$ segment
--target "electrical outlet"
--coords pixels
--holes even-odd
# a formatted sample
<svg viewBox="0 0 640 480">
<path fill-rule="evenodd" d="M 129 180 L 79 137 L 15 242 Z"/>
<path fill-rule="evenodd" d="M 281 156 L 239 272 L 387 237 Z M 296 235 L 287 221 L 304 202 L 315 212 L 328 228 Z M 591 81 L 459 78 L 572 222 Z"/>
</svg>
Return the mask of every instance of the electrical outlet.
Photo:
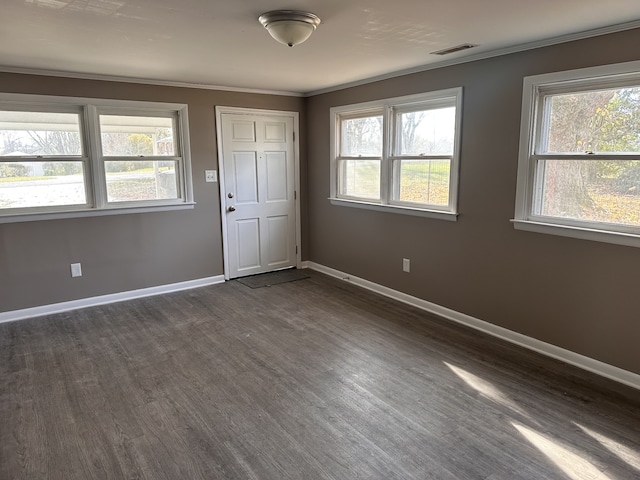
<svg viewBox="0 0 640 480">
<path fill-rule="evenodd" d="M 70 265 L 71 271 L 71 276 L 74 277 L 81 277 L 82 275 L 81 263 L 74 263 Z"/>
<path fill-rule="evenodd" d="M 404 272 L 410 272 L 410 259 L 404 258 L 403 259 L 402 268 Z"/>
<path fill-rule="evenodd" d="M 217 182 L 217 170 L 205 170 L 205 181 L 208 183 L 212 183 Z"/>
</svg>

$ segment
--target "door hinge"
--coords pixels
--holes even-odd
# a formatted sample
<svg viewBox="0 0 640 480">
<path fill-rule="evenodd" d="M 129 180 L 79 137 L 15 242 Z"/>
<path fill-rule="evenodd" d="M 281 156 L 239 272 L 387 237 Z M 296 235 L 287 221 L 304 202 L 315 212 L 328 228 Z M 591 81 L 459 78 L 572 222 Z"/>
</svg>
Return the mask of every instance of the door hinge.
<svg viewBox="0 0 640 480">
<path fill-rule="evenodd" d="M 297 191 L 294 191 L 294 200 L 297 200 Z"/>
<path fill-rule="evenodd" d="M 296 256 L 298 253 L 298 246 L 296 246 Z"/>
<path fill-rule="evenodd" d="M 294 143 L 296 139 L 296 135 L 295 130 L 292 134 L 293 140 Z"/>
</svg>

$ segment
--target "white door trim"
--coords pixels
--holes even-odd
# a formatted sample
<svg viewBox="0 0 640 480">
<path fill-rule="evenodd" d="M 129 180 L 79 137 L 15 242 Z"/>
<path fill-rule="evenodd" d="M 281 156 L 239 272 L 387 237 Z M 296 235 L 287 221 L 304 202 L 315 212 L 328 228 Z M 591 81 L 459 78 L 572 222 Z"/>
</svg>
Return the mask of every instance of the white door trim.
<svg viewBox="0 0 640 480">
<path fill-rule="evenodd" d="M 295 205 L 296 257 L 296 267 L 301 269 L 301 245 L 300 174 L 299 128 L 299 112 L 221 106 L 215 106 L 216 122 L 217 152 L 220 205 L 220 209 L 222 228 L 223 260 L 224 264 L 224 279 L 229 281 L 229 251 L 227 241 L 227 217 L 225 209 L 226 202 L 225 195 L 226 190 L 225 183 L 222 137 L 222 115 L 227 114 L 289 117 L 293 119 L 294 145 L 294 186 L 296 192 L 294 201 Z"/>
</svg>

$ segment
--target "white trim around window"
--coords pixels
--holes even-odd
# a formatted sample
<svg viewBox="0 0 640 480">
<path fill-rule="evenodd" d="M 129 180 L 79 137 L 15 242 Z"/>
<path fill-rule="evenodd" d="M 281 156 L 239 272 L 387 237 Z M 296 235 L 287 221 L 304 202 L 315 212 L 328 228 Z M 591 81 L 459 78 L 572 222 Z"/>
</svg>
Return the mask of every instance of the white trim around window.
<svg viewBox="0 0 640 480">
<path fill-rule="evenodd" d="M 462 105 L 462 87 L 331 108 L 330 113 L 330 203 L 334 205 L 456 221 L 457 216 L 458 178 L 460 158 L 460 140 Z"/>
<path fill-rule="evenodd" d="M 626 219 L 623 211 L 640 211 L 640 180 L 625 193 L 619 193 L 617 206 L 624 214 L 603 219 L 595 215 L 563 212 L 556 204 L 554 209 L 547 207 L 550 186 L 548 167 L 571 163 L 584 172 L 579 182 L 591 182 L 590 178 L 598 174 L 599 165 L 630 170 L 636 176 L 640 176 L 640 149 L 637 142 L 618 141 L 619 145 L 610 138 L 593 140 L 594 135 L 583 135 L 595 142 L 593 147 L 585 142 L 570 149 L 563 140 L 554 140 L 552 135 L 581 138 L 575 131 L 565 132 L 564 128 L 593 115 L 590 109 L 581 114 L 576 113 L 573 122 L 559 120 L 560 116 L 552 110 L 564 99 L 579 103 L 579 97 L 593 96 L 601 105 L 594 101 L 590 108 L 603 117 L 611 113 L 613 101 L 618 101 L 622 91 L 630 94 L 636 120 L 640 120 L 640 105 L 637 98 L 640 93 L 640 61 L 532 76 L 524 78 L 515 213 L 513 221 L 515 229 L 622 245 L 640 247 L 640 223 L 637 217 Z M 567 184 L 566 179 L 558 175 L 553 184 L 556 189 Z M 630 123 L 629 130 L 633 134 L 625 137 L 639 137 L 638 126 Z M 613 185 L 620 185 L 619 177 L 603 179 Z M 603 120 L 604 128 L 615 123 Z M 594 210 L 603 210 L 597 201 Z M 612 92 L 612 100 L 608 99 L 607 92 Z M 601 95 L 603 100 L 597 99 L 595 95 Z M 621 116 L 614 112 L 616 120 Z"/>
<path fill-rule="evenodd" d="M 191 167 L 187 104 L 181 104 L 15 94 L 0 94 L 0 213 L 0 223 L 7 223 L 65 218 L 187 209 L 194 207 Z"/>
</svg>

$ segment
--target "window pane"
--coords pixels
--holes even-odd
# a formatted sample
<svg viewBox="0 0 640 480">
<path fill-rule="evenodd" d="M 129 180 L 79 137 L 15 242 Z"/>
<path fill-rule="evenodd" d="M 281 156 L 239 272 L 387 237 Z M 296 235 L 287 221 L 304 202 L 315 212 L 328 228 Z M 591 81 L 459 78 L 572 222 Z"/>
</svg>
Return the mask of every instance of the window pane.
<svg viewBox="0 0 640 480">
<path fill-rule="evenodd" d="M 0 156 L 82 156 L 82 147 L 79 124 L 79 114 L 70 113 L 34 112 L 11 111 L 0 111 Z"/>
<path fill-rule="evenodd" d="M 566 160 L 547 160 L 538 162 L 543 189 L 540 211 L 541 215 L 563 218 L 611 223 L 634 226 L 640 226 L 640 161 L 588 161 Z"/>
<path fill-rule="evenodd" d="M 381 157 L 383 141 L 382 128 L 383 117 L 380 115 L 376 116 L 341 120 L 340 156 L 353 157 L 363 156 L 368 157 Z"/>
<path fill-rule="evenodd" d="M 102 147 L 103 156 L 175 156 L 173 118 L 167 117 L 153 117 L 106 115 L 99 115 Z"/>
<path fill-rule="evenodd" d="M 640 152 L 640 87 L 633 87 L 548 96 L 547 100 L 550 104 L 550 120 L 547 129 L 548 136 L 546 145 L 543 145 L 543 152 L 607 152 L 611 153 Z"/>
<path fill-rule="evenodd" d="M 395 200 L 445 206 L 449 204 L 450 164 L 450 160 L 396 160 L 396 166 L 399 177 L 399 192 L 395 193 L 400 196 Z"/>
<path fill-rule="evenodd" d="M 397 155 L 409 155 L 413 156 L 424 155 L 453 155 L 455 128 L 455 107 L 442 108 L 404 113 L 400 113 L 396 115 L 397 125 L 398 143 L 399 147 Z"/>
<path fill-rule="evenodd" d="M 83 162 L 30 162 L 18 163 L 0 162 L 0 209 L 13 208 L 42 207 L 86 204 L 86 195 L 83 171 Z"/>
<path fill-rule="evenodd" d="M 342 160 L 341 165 L 342 173 L 341 177 L 340 194 L 357 197 L 372 199 L 380 199 L 380 161 L 374 160 Z"/>
<path fill-rule="evenodd" d="M 122 202 L 146 200 L 173 199 L 178 198 L 177 180 L 176 171 L 178 162 L 172 161 L 106 161 L 105 165 L 108 202 Z"/>
</svg>

